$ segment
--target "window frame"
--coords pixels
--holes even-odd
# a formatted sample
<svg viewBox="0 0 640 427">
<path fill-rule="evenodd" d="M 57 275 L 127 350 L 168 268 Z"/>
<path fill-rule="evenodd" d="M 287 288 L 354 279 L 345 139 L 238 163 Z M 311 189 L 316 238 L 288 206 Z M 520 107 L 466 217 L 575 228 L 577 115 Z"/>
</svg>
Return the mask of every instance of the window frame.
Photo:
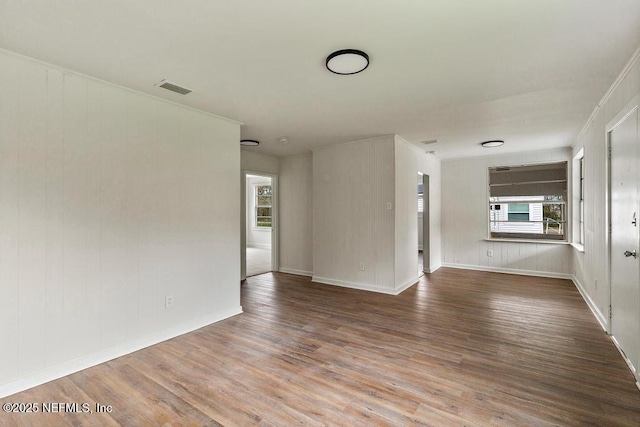
<svg viewBox="0 0 640 427">
<path fill-rule="evenodd" d="M 573 192 L 572 199 L 572 215 L 573 225 L 572 230 L 571 243 L 579 252 L 585 252 L 585 240 L 586 236 L 585 217 L 585 181 L 586 173 L 585 150 L 583 146 L 573 158 L 572 187 Z"/>
<path fill-rule="evenodd" d="M 570 227 L 570 218 L 567 199 L 568 185 L 569 161 L 553 161 L 529 164 L 525 164 L 504 166 L 489 166 L 487 169 L 487 199 L 488 203 L 487 210 L 487 240 L 498 241 L 508 241 L 565 244 L 569 243 Z M 554 182 L 564 183 L 564 194 L 561 200 L 546 199 L 546 196 L 553 196 L 557 194 L 552 194 L 533 196 L 492 196 L 491 187 L 491 170 L 497 171 L 503 168 L 507 168 L 511 169 L 529 167 L 550 166 L 564 164 L 564 169 L 565 173 L 563 179 L 550 180 Z M 531 219 L 532 203 L 540 203 L 544 213 L 544 205 L 561 205 L 562 217 L 560 222 L 562 231 L 560 235 L 530 232 L 500 232 L 492 231 L 492 224 L 499 222 L 511 222 L 534 223 L 538 222 L 542 223 L 544 228 L 545 221 L 544 218 L 539 221 Z M 529 221 L 508 220 L 509 211 L 507 209 L 507 216 L 505 220 L 496 220 L 493 208 L 496 205 L 504 205 L 507 204 L 529 204 Z M 506 201 L 495 200 L 500 197 L 508 198 L 512 197 L 521 198 L 521 200 L 504 200 Z M 537 200 L 540 196 L 545 196 L 545 199 Z M 493 184 L 497 187 L 505 184 Z M 543 183 L 546 181 L 534 181 Z M 529 184 L 525 182 L 522 184 Z"/>
</svg>

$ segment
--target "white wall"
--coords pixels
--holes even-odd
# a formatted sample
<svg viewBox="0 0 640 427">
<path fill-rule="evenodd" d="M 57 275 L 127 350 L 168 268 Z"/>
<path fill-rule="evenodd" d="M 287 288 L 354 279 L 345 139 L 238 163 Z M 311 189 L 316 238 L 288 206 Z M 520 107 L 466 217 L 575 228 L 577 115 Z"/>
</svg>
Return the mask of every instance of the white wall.
<svg viewBox="0 0 640 427">
<path fill-rule="evenodd" d="M 538 151 L 450 160 L 442 161 L 442 255 L 443 265 L 456 267 L 486 269 L 491 270 L 566 277 L 570 276 L 572 259 L 570 246 L 565 244 L 487 241 L 488 231 L 488 186 L 487 169 L 491 166 L 504 166 L 559 161 L 571 161 L 570 149 Z M 488 250 L 493 250 L 493 258 L 487 255 Z"/>
<path fill-rule="evenodd" d="M 395 289 L 394 270 L 394 160 L 394 135 L 322 147 L 313 151 L 313 272 L 315 281 L 383 292 L 393 293 Z M 365 270 L 360 270 L 361 263 Z"/>
<path fill-rule="evenodd" d="M 278 175 L 280 167 L 279 164 L 279 158 L 275 156 L 270 155 L 255 151 L 257 148 L 243 148 L 241 150 L 241 166 L 242 170 L 247 171 L 260 172 L 269 174 Z"/>
<path fill-rule="evenodd" d="M 265 249 L 271 249 L 271 237 L 272 235 L 271 228 L 257 228 L 255 222 L 255 198 L 254 187 L 257 185 L 271 185 L 271 179 L 264 177 L 246 177 L 246 208 L 246 243 L 248 247 L 251 247 Z"/>
<path fill-rule="evenodd" d="M 429 195 L 429 229 L 430 233 L 429 252 L 429 264 L 433 272 L 441 265 L 441 236 L 440 232 L 441 212 L 441 164 L 439 159 L 432 155 L 427 154 L 397 135 L 395 141 L 395 271 L 395 284 L 397 289 L 402 289 L 417 281 L 417 250 L 419 242 L 418 235 L 417 210 L 417 173 L 420 172 L 429 176 L 429 189 L 424 192 Z"/>
<path fill-rule="evenodd" d="M 4 396 L 180 334 L 241 312 L 239 284 L 240 180 L 239 125 L 18 56 L 0 50 L 0 280 L 0 324 L 4 330 L 0 347 L 0 396 Z M 165 295 L 174 295 L 174 307 L 164 309 Z"/>
<path fill-rule="evenodd" d="M 279 202 L 280 226 L 280 271 L 289 273 L 313 276 L 313 221 L 312 196 L 313 162 L 311 153 L 305 155 L 284 157 L 280 159 L 280 198 Z"/>
<path fill-rule="evenodd" d="M 605 96 L 597 109 L 573 145 L 573 156 L 584 146 L 585 177 L 584 218 L 585 234 L 584 253 L 574 249 L 573 264 L 571 270 L 577 282 L 603 326 L 607 327 L 609 318 L 609 304 L 610 288 L 608 267 L 607 228 L 607 202 L 606 197 L 607 183 L 606 126 L 640 91 L 640 51 L 638 49 L 612 88 Z"/>
</svg>

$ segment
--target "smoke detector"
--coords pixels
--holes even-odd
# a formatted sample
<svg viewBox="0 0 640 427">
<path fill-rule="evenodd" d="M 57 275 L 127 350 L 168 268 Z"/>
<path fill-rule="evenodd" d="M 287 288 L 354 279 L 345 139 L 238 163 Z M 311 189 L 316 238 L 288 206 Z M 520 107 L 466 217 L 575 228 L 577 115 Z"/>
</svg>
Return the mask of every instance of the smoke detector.
<svg viewBox="0 0 640 427">
<path fill-rule="evenodd" d="M 289 141 L 287 137 L 285 136 L 283 136 L 279 138 L 279 142 L 282 144 L 287 144 Z"/>
<path fill-rule="evenodd" d="M 178 85 L 169 81 L 165 79 L 163 79 L 163 80 L 156 84 L 154 86 L 169 90 L 175 92 L 179 94 L 184 95 L 188 94 L 192 92 L 192 90 L 186 88 Z"/>
</svg>

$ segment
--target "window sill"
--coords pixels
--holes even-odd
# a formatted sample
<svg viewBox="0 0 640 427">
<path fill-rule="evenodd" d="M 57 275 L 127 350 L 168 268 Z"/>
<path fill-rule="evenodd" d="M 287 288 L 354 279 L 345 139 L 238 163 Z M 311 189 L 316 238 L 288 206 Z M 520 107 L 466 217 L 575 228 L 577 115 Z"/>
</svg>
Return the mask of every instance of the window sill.
<svg viewBox="0 0 640 427">
<path fill-rule="evenodd" d="M 582 253 L 584 253 L 585 252 L 584 245 L 576 243 L 571 243 L 571 246 L 575 248 L 578 251 Z"/>
<path fill-rule="evenodd" d="M 269 232 L 272 231 L 272 227 L 251 227 L 252 231 L 260 231 L 264 232 L 269 231 Z"/>
<path fill-rule="evenodd" d="M 563 245 L 567 245 L 570 243 L 564 240 L 560 240 L 526 239 L 502 238 L 484 238 L 485 241 L 497 242 L 528 243 L 537 243 L 548 244 Z"/>
</svg>

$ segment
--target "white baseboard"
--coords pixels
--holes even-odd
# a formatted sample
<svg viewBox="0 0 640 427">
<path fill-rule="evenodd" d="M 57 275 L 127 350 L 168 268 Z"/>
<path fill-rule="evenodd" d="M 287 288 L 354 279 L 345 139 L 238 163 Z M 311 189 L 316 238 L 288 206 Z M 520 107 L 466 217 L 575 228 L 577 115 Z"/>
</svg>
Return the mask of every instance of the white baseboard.
<svg viewBox="0 0 640 427">
<path fill-rule="evenodd" d="M 481 271 L 501 273 L 520 275 L 531 276 L 567 279 L 572 279 L 572 275 L 563 273 L 550 272 L 505 268 L 470 265 L 461 264 L 443 263 L 442 267 Z"/>
<path fill-rule="evenodd" d="M 415 277 L 405 283 L 395 290 L 394 295 L 398 295 L 415 284 L 417 284 L 418 283 L 420 278 L 419 277 Z"/>
<path fill-rule="evenodd" d="M 427 273 L 433 273 L 435 272 L 443 266 L 440 264 L 428 269 L 425 269 L 424 272 Z"/>
<path fill-rule="evenodd" d="M 284 267 L 279 267 L 279 272 L 296 275 L 312 277 L 313 276 L 313 272 L 311 271 L 301 270 L 288 268 Z"/>
<path fill-rule="evenodd" d="M 572 280 L 579 292 L 596 319 L 599 323 L 605 332 L 608 332 L 608 322 L 606 318 L 603 314 L 598 308 L 586 291 L 586 290 L 582 284 L 576 276 L 572 276 Z"/>
<path fill-rule="evenodd" d="M 615 336 L 611 335 L 609 335 L 609 336 L 611 340 L 614 344 L 625 362 L 632 373 L 637 380 L 637 378 L 637 371 L 631 360 L 625 354 Z"/>
<path fill-rule="evenodd" d="M 321 277 L 313 276 L 312 278 L 312 282 L 355 289 L 368 291 L 387 294 L 392 295 L 396 295 L 396 290 L 389 288 L 384 288 L 369 284 L 363 283 L 344 281 Z"/>
<path fill-rule="evenodd" d="M 271 244 L 256 243 L 252 243 L 247 245 L 248 248 L 253 248 L 262 249 L 271 250 Z"/>
<path fill-rule="evenodd" d="M 417 277 L 408 281 L 398 288 L 394 289 L 386 288 L 364 283 L 344 281 L 322 277 L 312 276 L 312 282 L 313 282 L 336 286 L 344 287 L 354 289 L 374 292 L 392 295 L 397 295 L 418 282 L 419 278 Z"/>
<path fill-rule="evenodd" d="M 0 398 L 2 398 L 94 366 L 176 337 L 242 313 L 242 306 L 224 313 L 203 317 L 163 331 L 158 332 L 142 338 L 106 349 L 51 367 L 39 372 L 0 386 Z"/>
</svg>

